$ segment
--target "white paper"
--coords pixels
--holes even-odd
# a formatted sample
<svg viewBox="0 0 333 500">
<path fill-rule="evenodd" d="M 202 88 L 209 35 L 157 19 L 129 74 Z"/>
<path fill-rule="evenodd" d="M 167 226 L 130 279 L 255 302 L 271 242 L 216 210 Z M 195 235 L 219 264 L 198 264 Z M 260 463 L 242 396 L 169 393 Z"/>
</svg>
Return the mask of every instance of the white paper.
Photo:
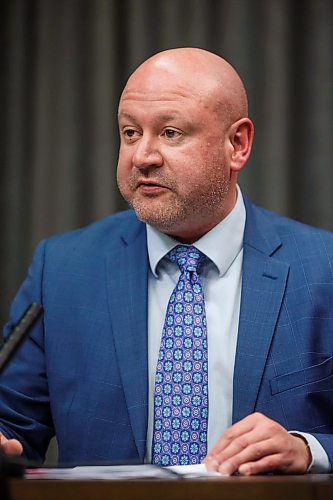
<svg viewBox="0 0 333 500">
<path fill-rule="evenodd" d="M 88 479 L 102 479 L 106 480 L 123 479 L 171 478 L 176 478 L 176 475 L 173 475 L 172 472 L 153 465 L 128 465 L 116 466 L 79 466 L 72 468 L 51 468 L 27 469 L 26 474 L 26 479 L 77 479 L 81 480 Z"/>
<path fill-rule="evenodd" d="M 204 464 L 191 465 L 187 466 L 174 466 L 163 468 L 153 465 L 145 464 L 139 465 L 99 466 L 80 466 L 72 468 L 47 468 L 27 469 L 25 476 L 28 479 L 49 479 L 92 480 L 114 480 L 147 479 L 177 479 L 179 476 L 187 478 L 217 476 L 222 476 L 216 472 L 209 472 Z"/>
<path fill-rule="evenodd" d="M 218 472 L 208 471 L 205 464 L 193 464 L 195 465 L 177 466 L 171 466 L 167 468 L 184 477 L 190 478 L 201 477 L 221 477 L 222 475 Z"/>
</svg>

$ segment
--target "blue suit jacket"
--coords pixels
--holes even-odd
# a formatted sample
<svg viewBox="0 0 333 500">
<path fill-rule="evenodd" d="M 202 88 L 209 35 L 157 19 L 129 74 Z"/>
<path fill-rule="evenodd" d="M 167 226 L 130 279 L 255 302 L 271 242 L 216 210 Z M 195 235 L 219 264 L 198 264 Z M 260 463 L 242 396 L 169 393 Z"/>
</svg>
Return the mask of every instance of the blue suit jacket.
<svg viewBox="0 0 333 500">
<path fill-rule="evenodd" d="M 148 407 L 147 394 L 147 283 L 148 267 L 145 225 L 137 220 L 134 212 L 128 211 L 102 220 L 86 228 L 51 238 L 38 247 L 28 276 L 13 303 L 9 326 L 14 323 L 32 300 L 44 306 L 44 318 L 36 326 L 0 380 L 0 426 L 6 435 L 16 437 L 23 442 L 27 457 L 41 460 L 51 436 L 56 432 L 59 449 L 59 461 L 69 463 L 91 463 L 97 461 L 143 461 L 145 453 Z M 246 200 L 247 219 L 244 240 L 242 295 L 234 379 L 233 418 L 234 422 L 255 411 L 260 411 L 279 422 L 289 430 L 305 431 L 314 434 L 324 447 L 333 465 L 333 235 L 278 216 L 257 208 Z"/>
</svg>

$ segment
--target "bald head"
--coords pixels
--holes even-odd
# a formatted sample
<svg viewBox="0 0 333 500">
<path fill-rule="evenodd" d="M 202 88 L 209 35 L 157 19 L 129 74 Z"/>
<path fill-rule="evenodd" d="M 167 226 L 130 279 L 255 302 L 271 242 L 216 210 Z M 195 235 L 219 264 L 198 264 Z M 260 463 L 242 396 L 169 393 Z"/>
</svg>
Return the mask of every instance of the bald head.
<svg viewBox="0 0 333 500">
<path fill-rule="evenodd" d="M 157 83 L 159 88 L 164 81 L 166 95 L 171 89 L 172 82 L 176 83 L 180 92 L 191 92 L 194 98 L 198 98 L 202 100 L 210 100 L 217 111 L 221 111 L 227 126 L 239 119 L 248 116 L 248 106 L 245 88 L 239 76 L 233 67 L 225 60 L 219 56 L 203 49 L 195 48 L 177 48 L 164 51 L 154 55 L 141 64 L 129 78 L 121 98 L 133 92 L 139 88 L 141 92 L 153 98 Z"/>
</svg>

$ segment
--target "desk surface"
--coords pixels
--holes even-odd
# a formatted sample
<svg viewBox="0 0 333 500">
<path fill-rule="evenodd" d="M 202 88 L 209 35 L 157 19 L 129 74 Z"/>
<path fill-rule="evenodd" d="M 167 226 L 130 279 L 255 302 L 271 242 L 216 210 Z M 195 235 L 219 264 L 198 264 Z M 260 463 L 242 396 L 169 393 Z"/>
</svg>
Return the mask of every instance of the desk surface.
<svg viewBox="0 0 333 500">
<path fill-rule="evenodd" d="M 327 500 L 333 499 L 333 475 L 309 475 L 307 476 L 270 476 L 218 478 L 198 479 L 194 480 L 184 479 L 164 481 L 158 480 L 109 481 L 73 480 L 33 480 L 13 479 L 9 480 L 9 500 L 89 500 L 93 499 L 104 500 L 116 499 L 125 500 L 145 500 L 150 499 L 165 500 L 214 500 L 218 499 L 229 500 Z"/>
</svg>

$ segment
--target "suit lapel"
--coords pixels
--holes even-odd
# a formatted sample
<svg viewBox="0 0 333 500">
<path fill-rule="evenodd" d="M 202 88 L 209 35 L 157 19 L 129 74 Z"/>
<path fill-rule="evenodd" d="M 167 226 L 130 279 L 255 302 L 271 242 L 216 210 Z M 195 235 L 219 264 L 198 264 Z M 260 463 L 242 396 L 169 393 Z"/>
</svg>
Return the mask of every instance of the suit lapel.
<svg viewBox="0 0 333 500">
<path fill-rule="evenodd" d="M 139 456 L 143 461 L 145 452 L 148 412 L 148 392 L 147 331 L 147 287 L 148 267 L 146 237 L 146 232 L 144 224 L 136 222 L 127 228 L 126 235 L 121 239 L 120 243 L 109 255 L 107 261 L 107 280 L 110 314 L 118 361 L 131 424 Z"/>
<path fill-rule="evenodd" d="M 243 273 L 241 307 L 234 373 L 233 414 L 233 422 L 237 421 L 254 411 L 261 381 L 286 287 L 289 270 L 288 264 L 271 257 L 281 245 L 280 239 L 273 229 L 268 218 L 246 201 L 247 216 L 244 240 Z"/>
</svg>

